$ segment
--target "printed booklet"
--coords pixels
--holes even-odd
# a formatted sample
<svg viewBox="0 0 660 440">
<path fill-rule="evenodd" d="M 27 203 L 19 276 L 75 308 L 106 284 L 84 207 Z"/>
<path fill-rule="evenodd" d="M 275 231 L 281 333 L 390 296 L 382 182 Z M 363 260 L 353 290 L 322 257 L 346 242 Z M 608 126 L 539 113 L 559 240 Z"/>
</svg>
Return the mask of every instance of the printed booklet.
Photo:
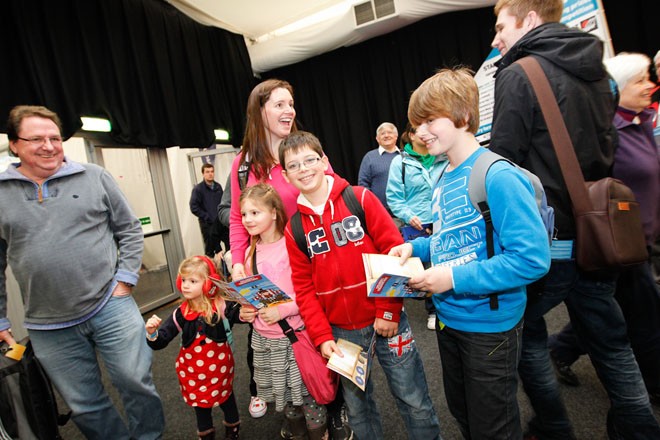
<svg viewBox="0 0 660 440">
<path fill-rule="evenodd" d="M 225 283 L 213 281 L 220 288 L 226 287 L 227 295 L 225 299 L 238 302 L 242 305 L 248 306 L 252 306 L 258 309 L 292 301 L 292 298 L 288 296 L 285 292 L 272 282 L 263 274 L 257 274 L 225 284 Z"/>
<path fill-rule="evenodd" d="M 388 297 L 421 298 L 427 296 L 426 292 L 415 290 L 408 286 L 408 281 L 412 276 L 417 275 L 423 272 L 424 268 L 420 259 L 416 257 L 410 257 L 402 267 L 399 262 L 399 257 L 377 254 L 362 254 L 366 277 L 368 296 L 377 298 Z"/>
<path fill-rule="evenodd" d="M 405 225 L 399 229 L 405 242 L 411 241 L 419 237 L 427 237 L 430 235 L 429 232 L 432 228 L 432 223 L 422 224 L 422 230 L 418 230 L 410 225 Z"/>
<path fill-rule="evenodd" d="M 337 340 L 337 344 L 344 356 L 340 357 L 335 353 L 333 353 L 327 363 L 328 368 L 349 379 L 364 392 L 370 371 L 371 364 L 375 351 L 376 332 L 374 331 L 369 345 L 369 349 L 365 352 L 361 346 L 341 338 Z"/>
</svg>

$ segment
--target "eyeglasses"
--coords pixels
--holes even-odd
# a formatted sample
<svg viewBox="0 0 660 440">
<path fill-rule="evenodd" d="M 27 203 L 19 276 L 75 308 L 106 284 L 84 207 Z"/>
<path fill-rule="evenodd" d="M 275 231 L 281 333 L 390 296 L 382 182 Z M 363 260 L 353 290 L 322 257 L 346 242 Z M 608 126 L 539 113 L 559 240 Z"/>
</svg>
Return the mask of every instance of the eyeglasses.
<svg viewBox="0 0 660 440">
<path fill-rule="evenodd" d="M 30 144 L 35 147 L 43 146 L 46 142 L 46 140 L 50 141 L 51 145 L 58 147 L 62 145 L 63 140 L 62 137 L 56 136 L 51 137 L 34 137 L 28 138 L 16 137 L 19 139 L 29 143 Z"/>
<path fill-rule="evenodd" d="M 286 171 L 292 173 L 298 172 L 303 164 L 307 170 L 308 169 L 315 167 L 321 159 L 320 157 L 310 157 L 305 159 L 301 162 L 292 162 L 286 165 Z"/>
</svg>

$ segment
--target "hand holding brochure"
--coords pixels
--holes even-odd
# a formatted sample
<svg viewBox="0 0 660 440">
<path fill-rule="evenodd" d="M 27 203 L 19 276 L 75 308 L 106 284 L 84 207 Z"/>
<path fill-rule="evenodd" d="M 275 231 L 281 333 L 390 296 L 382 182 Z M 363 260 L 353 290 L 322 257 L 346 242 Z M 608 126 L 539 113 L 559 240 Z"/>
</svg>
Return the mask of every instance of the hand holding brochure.
<svg viewBox="0 0 660 440">
<path fill-rule="evenodd" d="M 214 281 L 222 290 L 226 290 L 227 294 L 223 296 L 228 300 L 239 302 L 241 305 L 254 307 L 258 309 L 292 301 L 292 298 L 288 296 L 285 292 L 272 282 L 263 274 L 257 274 L 226 284 Z"/>
<path fill-rule="evenodd" d="M 419 291 L 415 290 L 408 286 L 408 281 L 411 277 L 422 273 L 424 270 L 423 264 L 419 258 L 415 257 L 408 258 L 403 266 L 399 262 L 399 257 L 377 254 L 362 254 L 367 283 L 368 297 L 374 297 L 378 298 L 389 297 L 402 297 L 419 298 L 427 296 L 426 292 Z"/>
<path fill-rule="evenodd" d="M 339 356 L 335 353 L 333 353 L 327 363 L 328 368 L 349 379 L 362 390 L 365 390 L 370 371 L 371 363 L 375 351 L 374 347 L 376 339 L 376 332 L 374 331 L 368 350 L 365 352 L 361 346 L 341 338 L 337 340 L 337 345 L 344 357 Z"/>
</svg>

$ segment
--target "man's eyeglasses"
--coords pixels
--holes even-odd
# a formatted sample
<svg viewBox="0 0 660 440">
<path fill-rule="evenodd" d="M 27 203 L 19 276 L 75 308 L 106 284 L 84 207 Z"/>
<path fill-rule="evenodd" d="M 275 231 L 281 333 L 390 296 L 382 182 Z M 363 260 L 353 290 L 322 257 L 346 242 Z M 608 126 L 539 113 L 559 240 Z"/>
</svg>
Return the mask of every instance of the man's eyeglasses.
<svg viewBox="0 0 660 440">
<path fill-rule="evenodd" d="M 301 162 L 292 162 L 286 165 L 286 171 L 290 173 L 294 173 L 300 171 L 302 164 L 308 169 L 315 167 L 320 160 L 321 162 L 321 157 L 310 157 L 305 159 Z"/>
<path fill-rule="evenodd" d="M 28 138 L 16 137 L 19 139 L 29 143 L 30 144 L 35 147 L 43 146 L 46 142 L 46 140 L 50 141 L 51 145 L 58 147 L 62 145 L 63 140 L 62 137 L 56 136 L 51 137 L 34 137 Z"/>
</svg>

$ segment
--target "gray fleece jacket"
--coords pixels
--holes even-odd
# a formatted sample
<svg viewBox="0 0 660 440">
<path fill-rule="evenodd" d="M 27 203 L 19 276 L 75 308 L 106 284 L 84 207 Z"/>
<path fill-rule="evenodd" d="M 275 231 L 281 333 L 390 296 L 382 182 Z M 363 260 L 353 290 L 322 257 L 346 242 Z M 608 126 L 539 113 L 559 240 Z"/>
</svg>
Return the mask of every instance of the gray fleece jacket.
<svg viewBox="0 0 660 440">
<path fill-rule="evenodd" d="M 97 165 L 76 163 L 65 159 L 61 168 L 40 186 L 17 171 L 17 165 L 13 165 L 0 175 L 0 330 L 5 330 L 11 325 L 7 317 L 6 269 L 9 264 L 18 282 L 25 307 L 25 327 L 29 329 L 52 329 L 68 327 L 89 319 L 103 307 L 119 280 L 133 285 L 137 283 L 143 249 L 143 233 L 139 222 L 117 184 L 109 173 Z"/>
</svg>

